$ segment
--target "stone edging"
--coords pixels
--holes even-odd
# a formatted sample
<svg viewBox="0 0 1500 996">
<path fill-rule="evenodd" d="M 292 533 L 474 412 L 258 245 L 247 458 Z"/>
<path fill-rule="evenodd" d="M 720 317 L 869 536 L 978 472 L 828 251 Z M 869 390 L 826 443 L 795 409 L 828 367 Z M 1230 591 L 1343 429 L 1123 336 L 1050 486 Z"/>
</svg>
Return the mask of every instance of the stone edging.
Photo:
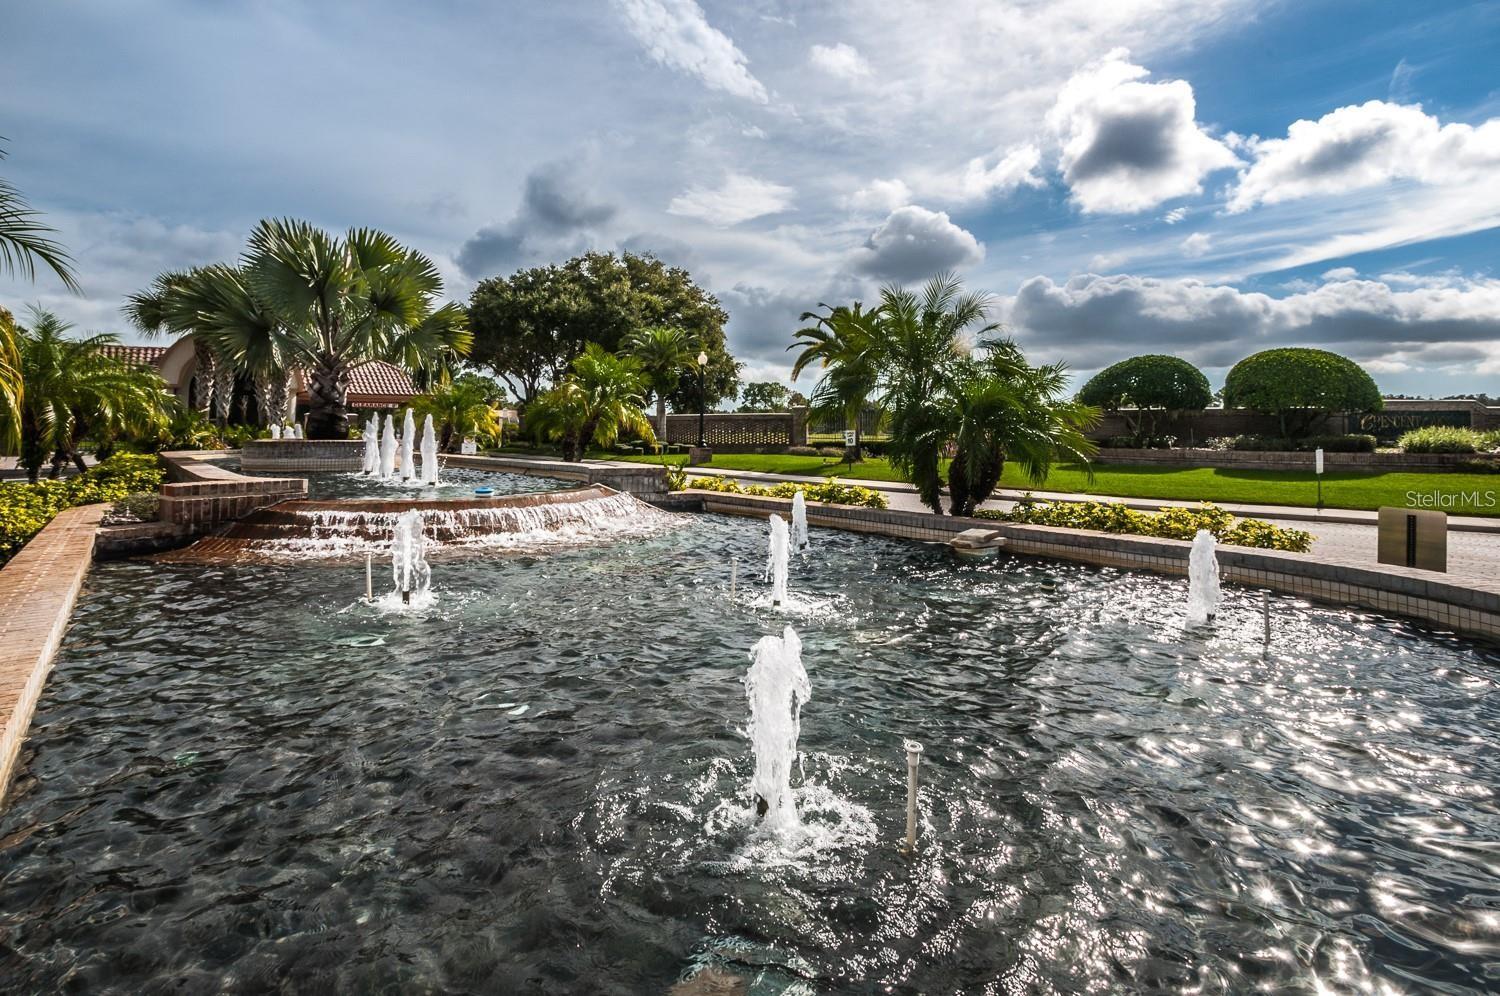
<svg viewBox="0 0 1500 996">
<path fill-rule="evenodd" d="M 1309 451 L 1264 451 L 1220 450 L 1187 447 L 1167 449 L 1107 448 L 1100 450 L 1094 462 L 1101 464 L 1164 466 L 1191 468 L 1246 469 L 1305 471 L 1311 476 L 1314 470 L 1315 454 Z M 1465 469 L 1463 465 L 1487 459 L 1485 454 L 1430 454 L 1395 452 L 1324 452 L 1325 466 L 1328 470 L 1457 472 Z"/>
<path fill-rule="evenodd" d="M 110 504 L 96 504 L 63 510 L 0 570 L 0 723 L 0 803 L 8 790 L 22 743 L 93 556 L 96 528 Z"/>
<path fill-rule="evenodd" d="M 223 454 L 209 451 L 172 451 L 159 454 L 171 481 L 162 486 L 159 519 L 189 535 L 196 535 L 280 501 L 307 498 L 307 480 L 300 478 L 267 478 L 246 476 L 208 462 L 204 458 Z"/>
<path fill-rule="evenodd" d="M 1453 582 L 1443 575 L 1395 566 L 1340 563 L 1305 554 L 1227 546 L 1217 549 L 1221 573 L 1226 580 L 1339 604 L 1350 604 L 1389 614 L 1406 616 L 1467 634 L 1500 639 L 1500 587 Z M 1191 542 L 895 510 L 807 503 L 809 524 L 915 540 L 947 542 L 964 530 L 981 529 L 997 534 L 1008 552 L 1185 576 Z M 703 511 L 760 517 L 789 513 L 791 500 L 707 491 L 682 492 L 702 500 Z"/>
<path fill-rule="evenodd" d="M 357 472 L 363 469 L 365 444 L 363 440 L 254 439 L 245 441 L 240 453 L 241 466 L 244 470 L 275 472 L 298 471 Z"/>
<path fill-rule="evenodd" d="M 517 456 L 477 456 L 445 454 L 440 457 L 442 465 L 554 478 L 588 484 L 600 484 L 617 491 L 630 493 L 639 498 L 663 497 L 667 494 L 665 468 L 659 465 L 619 461 L 590 461 L 572 462 Z"/>
</svg>

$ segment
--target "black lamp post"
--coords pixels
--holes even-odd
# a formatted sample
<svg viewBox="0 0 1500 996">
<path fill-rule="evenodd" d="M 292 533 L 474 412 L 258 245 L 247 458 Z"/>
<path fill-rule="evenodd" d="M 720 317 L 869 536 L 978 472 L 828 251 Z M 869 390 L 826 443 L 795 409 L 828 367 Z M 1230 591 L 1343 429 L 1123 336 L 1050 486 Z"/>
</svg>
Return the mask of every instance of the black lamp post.
<svg viewBox="0 0 1500 996">
<path fill-rule="evenodd" d="M 706 402 L 706 369 L 709 359 L 706 352 L 700 351 L 697 357 L 699 388 L 699 417 L 698 448 L 706 447 L 705 433 L 704 429 Z"/>
</svg>

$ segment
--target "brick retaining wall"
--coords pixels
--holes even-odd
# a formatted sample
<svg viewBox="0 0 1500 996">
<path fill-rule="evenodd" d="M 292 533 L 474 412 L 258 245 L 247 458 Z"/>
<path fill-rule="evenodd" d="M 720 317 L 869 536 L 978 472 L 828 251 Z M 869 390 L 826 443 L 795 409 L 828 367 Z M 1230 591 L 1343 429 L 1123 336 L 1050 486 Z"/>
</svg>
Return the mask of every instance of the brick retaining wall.
<svg viewBox="0 0 1500 996">
<path fill-rule="evenodd" d="M 1199 467 L 1231 469 L 1298 470 L 1313 472 L 1315 460 L 1314 452 L 1276 451 L 1229 451 L 1198 448 L 1150 449 L 1106 448 L 1100 450 L 1095 462 L 1102 464 L 1168 466 L 1184 468 Z M 1473 454 L 1411 454 L 1395 452 L 1357 453 L 1325 452 L 1325 469 L 1332 470 L 1371 471 L 1461 471 L 1485 457 Z"/>
<path fill-rule="evenodd" d="M 704 437 L 710 447 L 720 452 L 807 445 L 807 408 L 797 407 L 786 413 L 707 413 L 704 419 Z M 697 444 L 699 417 L 696 413 L 667 415 L 665 443 Z M 660 429 L 654 414 L 651 419 L 653 429 Z"/>
<path fill-rule="evenodd" d="M 307 480 L 298 478 L 271 478 L 249 477 L 207 462 L 204 458 L 213 454 L 196 451 L 178 451 L 159 454 L 172 482 L 162 485 L 158 519 L 179 527 L 189 535 L 199 534 L 280 501 L 307 497 Z"/>
<path fill-rule="evenodd" d="M 257 439 L 246 441 L 241 450 L 240 459 L 242 469 L 254 472 L 326 471 L 331 472 L 355 472 L 363 470 L 365 444 L 363 440 L 348 440 Z"/>
</svg>

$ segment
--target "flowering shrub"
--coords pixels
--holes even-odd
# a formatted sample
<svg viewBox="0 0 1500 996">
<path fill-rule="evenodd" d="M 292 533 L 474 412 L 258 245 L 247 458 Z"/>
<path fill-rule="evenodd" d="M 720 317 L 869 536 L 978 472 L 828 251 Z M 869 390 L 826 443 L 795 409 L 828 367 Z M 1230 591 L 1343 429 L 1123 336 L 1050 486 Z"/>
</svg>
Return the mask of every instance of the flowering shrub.
<svg viewBox="0 0 1500 996">
<path fill-rule="evenodd" d="M 5 562 L 60 512 L 74 506 L 121 500 L 130 495 L 157 490 L 164 477 L 155 456 L 121 453 L 113 456 L 81 475 L 63 480 L 43 480 L 34 485 L 22 483 L 0 485 L 0 563 Z"/>
<path fill-rule="evenodd" d="M 884 495 L 877 490 L 834 482 L 815 484 L 785 482 L 769 487 L 754 485 L 742 485 L 730 478 L 714 477 L 697 477 L 688 482 L 688 488 L 720 492 L 784 498 L 791 498 L 799 491 L 803 492 L 805 501 L 859 506 L 880 509 L 887 508 L 887 501 Z"/>
<path fill-rule="evenodd" d="M 1084 502 L 1039 503 L 1027 496 L 1009 511 L 983 510 L 976 513 L 977 517 L 993 520 L 1186 540 L 1192 539 L 1200 529 L 1207 529 L 1223 544 L 1299 552 L 1310 550 L 1313 536 L 1305 531 L 1278 527 L 1258 519 L 1236 519 L 1230 512 L 1208 502 L 1196 508 L 1170 507 L 1156 513 L 1136 511 L 1118 503 Z"/>
</svg>

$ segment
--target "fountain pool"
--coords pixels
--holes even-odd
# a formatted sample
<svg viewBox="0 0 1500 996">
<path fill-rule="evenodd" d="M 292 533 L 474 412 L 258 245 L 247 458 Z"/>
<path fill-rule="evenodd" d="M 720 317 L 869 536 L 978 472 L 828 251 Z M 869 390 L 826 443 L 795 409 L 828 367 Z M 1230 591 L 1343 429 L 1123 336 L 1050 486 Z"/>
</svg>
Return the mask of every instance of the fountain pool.
<svg viewBox="0 0 1500 996">
<path fill-rule="evenodd" d="M 434 562 L 432 611 L 392 615 L 362 603 L 363 565 L 255 564 L 214 568 L 121 560 L 94 567 L 36 717 L 9 808 L 0 817 L 0 976 L 9 991 L 266 991 L 660 992 L 704 967 L 748 980 L 751 992 L 998 991 L 1493 990 L 1500 982 L 1500 803 L 1500 650 L 1377 616 L 1276 597 L 1273 644 L 1263 647 L 1259 593 L 1227 587 L 1213 628 L 1185 626 L 1184 580 L 1018 558 L 958 563 L 945 548 L 820 530 L 783 611 L 770 610 L 764 583 L 743 573 L 730 600 L 731 563 L 764 557 L 765 523 L 706 515 L 653 537 L 540 556 Z M 798 764 L 790 772 L 799 825 L 784 833 L 760 826 L 746 802 L 753 771 L 744 680 L 753 643 L 794 625 L 813 695 L 801 708 Z M 906 737 L 924 742 L 916 854 L 904 858 Z"/>
<path fill-rule="evenodd" d="M 443 468 L 437 486 L 424 484 L 418 479 L 407 481 L 368 476 L 358 472 L 309 472 L 305 471 L 257 472 L 241 470 L 237 457 L 229 456 L 208 461 L 252 477 L 292 477 L 308 479 L 309 499 L 318 500 L 363 499 L 422 500 L 471 497 L 477 487 L 491 487 L 496 495 L 533 493 L 575 487 L 573 483 L 557 479 L 456 467 Z"/>
</svg>

